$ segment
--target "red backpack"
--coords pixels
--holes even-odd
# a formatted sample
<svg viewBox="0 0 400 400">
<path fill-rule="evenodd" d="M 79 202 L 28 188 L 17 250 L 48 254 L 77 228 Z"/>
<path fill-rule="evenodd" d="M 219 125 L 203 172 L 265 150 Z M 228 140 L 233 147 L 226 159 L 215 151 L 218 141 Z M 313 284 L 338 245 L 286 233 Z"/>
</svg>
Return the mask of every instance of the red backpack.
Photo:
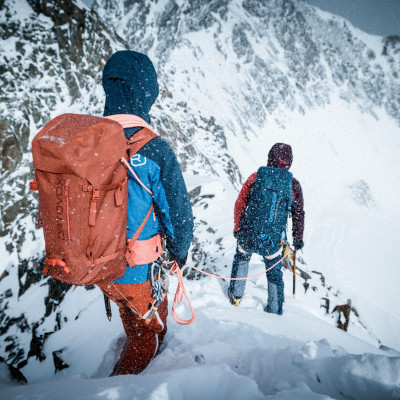
<svg viewBox="0 0 400 400">
<path fill-rule="evenodd" d="M 39 191 L 39 224 L 44 230 L 46 256 L 44 273 L 48 273 L 55 278 L 74 285 L 88 285 L 103 281 L 111 281 L 118 278 L 124 274 L 127 263 L 125 256 L 127 250 L 126 229 L 128 196 L 127 171 L 123 163 L 150 140 L 157 136 L 149 125 L 138 117 L 130 115 L 119 115 L 105 118 L 76 114 L 63 114 L 50 121 L 34 138 L 32 142 L 33 161 L 35 169 L 35 179 L 31 184 L 31 189 Z M 129 141 L 125 140 L 124 127 L 144 127 Z"/>
</svg>

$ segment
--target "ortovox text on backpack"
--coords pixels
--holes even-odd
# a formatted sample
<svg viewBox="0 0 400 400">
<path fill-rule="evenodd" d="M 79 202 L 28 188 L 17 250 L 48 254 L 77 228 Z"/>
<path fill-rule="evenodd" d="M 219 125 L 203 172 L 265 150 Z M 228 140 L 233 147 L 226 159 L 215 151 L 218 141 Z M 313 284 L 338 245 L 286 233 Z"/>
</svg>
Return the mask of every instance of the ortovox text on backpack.
<svg viewBox="0 0 400 400">
<path fill-rule="evenodd" d="M 112 119 L 76 114 L 63 114 L 49 122 L 35 137 L 32 142 L 33 161 L 36 172 L 32 187 L 39 191 L 39 219 L 44 231 L 46 254 L 46 263 L 45 272 L 62 281 L 77 285 L 89 285 L 97 282 L 115 280 L 124 274 L 127 264 L 125 256 L 127 251 L 126 230 L 128 190 L 126 169 L 120 159 L 128 158 L 129 144 L 126 140 L 121 123 Z M 138 117 L 130 116 L 130 126 L 146 126 L 138 141 L 132 144 L 131 155 L 156 135 L 148 125 Z"/>
</svg>

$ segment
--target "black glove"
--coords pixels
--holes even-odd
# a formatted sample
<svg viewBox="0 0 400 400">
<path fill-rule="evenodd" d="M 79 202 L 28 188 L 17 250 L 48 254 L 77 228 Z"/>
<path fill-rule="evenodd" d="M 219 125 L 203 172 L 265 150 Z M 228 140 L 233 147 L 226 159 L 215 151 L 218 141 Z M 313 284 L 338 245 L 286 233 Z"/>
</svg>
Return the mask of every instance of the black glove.
<svg viewBox="0 0 400 400">
<path fill-rule="evenodd" d="M 181 269 L 185 266 L 187 258 L 187 254 L 184 258 L 180 258 L 171 253 L 170 254 L 170 258 L 169 256 L 170 261 L 171 261 L 175 260 L 178 264 L 179 268 Z"/>
<path fill-rule="evenodd" d="M 304 247 L 304 243 L 303 240 L 298 240 L 300 241 L 294 240 L 293 242 L 293 246 L 295 249 L 296 250 L 300 250 Z"/>
</svg>

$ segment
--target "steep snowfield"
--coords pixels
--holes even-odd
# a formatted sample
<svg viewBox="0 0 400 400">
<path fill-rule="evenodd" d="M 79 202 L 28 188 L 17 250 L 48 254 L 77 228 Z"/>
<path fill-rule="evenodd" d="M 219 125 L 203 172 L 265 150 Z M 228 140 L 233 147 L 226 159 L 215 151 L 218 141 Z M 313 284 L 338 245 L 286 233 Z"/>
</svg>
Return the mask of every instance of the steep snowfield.
<svg viewBox="0 0 400 400">
<path fill-rule="evenodd" d="M 105 318 L 102 296 L 97 289 L 88 291 L 81 287 L 68 292 L 63 302 L 63 328 L 49 337 L 45 344 L 44 353 L 50 355 L 39 364 L 33 357 L 22 370 L 30 383 L 28 387 L 2 387 L 0 393 L 6 399 L 53 398 L 101 399 L 228 398 L 321 399 L 395 399 L 400 397 L 399 306 L 395 283 L 400 277 L 393 265 L 397 253 L 387 251 L 386 241 L 396 237 L 396 222 L 400 219 L 395 204 L 399 189 L 391 183 L 400 165 L 395 153 L 399 144 L 398 127 L 383 112 L 379 120 L 362 114 L 339 101 L 323 109 L 293 119 L 284 130 L 271 124 L 264 129 L 268 134 L 249 135 L 248 145 L 244 147 L 232 138 L 227 150 L 238 155 L 236 159 L 246 177 L 265 161 L 266 151 L 276 140 L 293 144 L 294 154 L 293 173 L 302 182 L 306 203 L 306 229 L 304 254 L 299 254 L 306 264 L 299 262 L 298 267 L 311 275 L 313 270 L 323 272 L 325 285 L 315 276 L 310 282 L 314 289 L 304 290 L 303 281 L 298 273 L 296 296 L 292 296 L 292 274 L 285 269 L 285 312 L 281 318 L 262 311 L 267 299 L 265 275 L 254 278 L 248 282 L 244 299 L 238 308 L 231 306 L 226 297 L 227 281 L 207 277 L 200 281 L 184 281 L 197 315 L 195 322 L 187 327 L 178 326 L 170 316 L 168 333 L 163 351 L 140 376 L 108 378 L 125 338 L 116 307 L 111 324 Z M 215 263 L 221 276 L 229 276 L 235 243 L 231 235 L 233 205 L 238 192 L 231 187 L 222 185 L 217 178 L 199 174 L 185 176 L 189 191 L 201 184 L 203 194 L 214 194 L 214 198 L 201 202 L 194 208 L 196 220 L 208 220 L 215 233 L 200 231 L 199 239 L 215 250 Z M 326 314 L 321 298 L 328 296 L 334 304 L 342 304 L 350 298 L 359 315 L 359 319 L 352 313 L 347 334 L 336 328 L 336 314 Z M 26 293 L 21 313 L 28 304 L 36 304 L 30 315 L 33 321 L 45 313 L 39 306 L 46 291 L 33 287 Z M 253 255 L 249 274 L 254 275 L 264 270 L 260 258 Z M 53 351 L 70 367 L 54 373 Z M 218 251 L 217 237 L 222 237 L 226 249 L 222 255 Z M 176 288 L 176 278 L 171 276 L 170 305 Z M 178 306 L 178 313 L 189 318 L 188 307 Z M 244 158 L 249 147 L 252 151 L 252 158 Z M 54 321 L 49 319 L 46 323 L 49 331 Z"/>
<path fill-rule="evenodd" d="M 117 311 L 113 305 L 114 316 L 110 324 L 105 317 L 102 298 L 99 290 L 88 292 L 79 287 L 65 299 L 66 308 L 72 311 L 90 296 L 91 300 L 78 319 L 69 323 L 66 328 L 54 334 L 46 343 L 46 354 L 65 348 L 60 354 L 64 362 L 73 364 L 73 368 L 66 368 L 55 375 L 52 359 L 26 366 L 23 371 L 30 382 L 29 386 L 0 386 L 0 397 L 6 399 L 130 399 L 229 399 L 257 399 L 267 397 L 277 399 L 399 399 L 400 356 L 397 352 L 379 350 L 366 335 L 365 340 L 337 329 L 331 320 L 316 309 L 314 295 L 305 295 L 299 286 L 295 299 L 291 295 L 291 273 L 285 272 L 286 293 L 285 314 L 281 317 L 268 314 L 263 311 L 266 300 L 266 280 L 263 275 L 248 282 L 246 294 L 240 307 L 232 307 L 224 296 L 228 283 L 212 278 L 185 283 L 197 315 L 195 322 L 186 328 L 178 325 L 171 319 L 164 349 L 140 376 L 108 377 L 123 342 L 123 330 Z M 251 273 L 262 272 L 263 265 L 254 257 L 251 267 Z M 180 306 L 176 309 L 182 316 L 189 317 L 187 307 Z M 177 279 L 171 278 L 171 303 Z M 362 326 L 353 325 L 355 333 L 362 334 Z"/>
</svg>

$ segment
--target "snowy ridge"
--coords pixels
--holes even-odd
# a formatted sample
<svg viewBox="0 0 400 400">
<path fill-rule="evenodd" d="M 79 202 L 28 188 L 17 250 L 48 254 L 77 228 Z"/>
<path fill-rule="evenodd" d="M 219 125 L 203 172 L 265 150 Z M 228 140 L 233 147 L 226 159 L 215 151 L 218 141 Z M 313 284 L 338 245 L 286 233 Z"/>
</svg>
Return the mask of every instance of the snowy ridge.
<svg viewBox="0 0 400 400">
<path fill-rule="evenodd" d="M 59 396 L 79 398 L 263 398 L 335 398 L 378 399 L 399 398 L 400 303 L 397 286 L 400 275 L 396 262 L 400 257 L 396 239 L 400 216 L 396 200 L 400 195 L 398 186 L 400 124 L 399 38 L 380 38 L 362 33 L 343 20 L 318 11 L 301 1 L 229 0 L 181 2 L 167 0 L 135 2 L 97 0 L 92 12 L 73 2 L 17 1 L 6 1 L 0 6 L 2 78 L 6 102 L 2 103 L 1 142 L 4 152 L 1 177 L 0 298 L 0 356 L 23 372 L 31 385 L 13 388 L 2 367 L 0 375 L 0 398 L 23 398 L 34 394 L 50 399 Z M 28 191 L 27 183 L 31 178 L 30 138 L 51 118 L 66 111 L 101 115 L 103 98 L 100 82 L 102 65 L 113 51 L 129 47 L 147 53 L 156 64 L 161 92 L 152 114 L 152 125 L 174 147 L 185 175 L 195 215 L 195 236 L 189 261 L 201 268 L 229 277 L 234 248 L 232 213 L 238 189 L 247 177 L 266 161 L 267 151 L 277 140 L 292 144 L 294 152 L 293 174 L 303 185 L 306 205 L 305 247 L 297 280 L 296 299 L 291 297 L 291 274 L 285 270 L 285 311 L 281 319 L 262 312 L 266 301 L 266 277 L 250 280 L 241 307 L 233 308 L 226 298 L 227 283 L 210 278 L 186 282 L 198 317 L 193 325 L 183 328 L 170 321 L 166 347 L 141 376 L 106 378 L 112 369 L 123 340 L 122 328 L 116 308 L 111 324 L 105 319 L 102 296 L 96 288 L 72 288 L 42 276 L 40 267 L 43 245 L 40 232 L 35 227 L 36 198 Z M 352 308 L 348 333 L 336 328 L 338 315 L 333 308 L 350 302 Z M 262 272 L 261 262 L 254 256 L 250 271 Z M 176 282 L 172 277 L 171 304 Z"/>
<path fill-rule="evenodd" d="M 241 306 L 236 309 L 226 300 L 220 301 L 228 283 L 207 278 L 200 281 L 188 281 L 187 286 L 197 313 L 196 323 L 184 328 L 171 322 L 166 343 L 162 352 L 140 376 L 105 378 L 111 371 L 123 342 L 123 328 L 113 305 L 114 318 L 110 324 L 106 319 L 99 290 L 91 299 L 88 306 L 76 320 L 69 323 L 64 330 L 52 335 L 46 344 L 47 350 L 56 352 L 69 367 L 57 372 L 54 377 L 54 366 L 52 360 L 45 360 L 30 371 L 29 395 L 50 399 L 57 393 L 57 398 L 113 398 L 117 399 L 144 398 L 239 398 L 260 399 L 269 396 L 275 399 L 326 399 L 331 398 L 378 399 L 396 399 L 400 394 L 397 382 L 400 372 L 400 359 L 398 353 L 378 349 L 373 345 L 341 331 L 326 322 L 321 316 L 310 314 L 309 309 L 313 307 L 309 296 L 303 296 L 299 289 L 295 299 L 290 296 L 286 297 L 285 313 L 283 317 L 266 314 L 262 309 L 266 289 L 264 276 L 249 282 L 246 294 Z M 21 398 L 26 392 L 26 387 L 3 386 L 0 393 L 8 399 Z M 88 297 L 83 288 L 78 288 L 65 301 L 68 309 Z M 97 340 L 93 340 L 89 332 L 82 338 L 82 325 L 78 321 L 83 318 L 87 327 L 97 325 Z M 291 274 L 285 274 L 285 283 L 290 286 Z M 261 263 L 252 267 L 255 273 L 262 269 Z M 68 336 L 69 346 L 64 345 Z"/>
</svg>

